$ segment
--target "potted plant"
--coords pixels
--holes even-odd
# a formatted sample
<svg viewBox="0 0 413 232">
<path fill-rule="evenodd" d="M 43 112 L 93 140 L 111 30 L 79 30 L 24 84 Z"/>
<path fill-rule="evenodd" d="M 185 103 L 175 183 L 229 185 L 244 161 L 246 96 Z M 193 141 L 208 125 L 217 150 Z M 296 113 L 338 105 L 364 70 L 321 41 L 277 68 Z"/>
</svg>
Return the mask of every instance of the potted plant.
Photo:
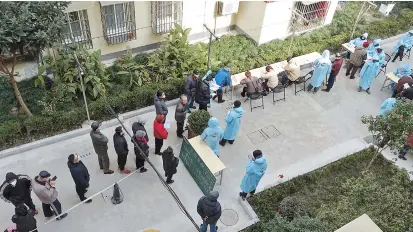
<svg viewBox="0 0 413 232">
<path fill-rule="evenodd" d="M 202 134 L 203 130 L 208 127 L 208 123 L 209 119 L 213 116 L 207 111 L 203 110 L 199 110 L 190 114 L 188 118 L 188 127 L 187 125 L 188 131 L 188 139 L 195 137 L 201 134 Z"/>
</svg>

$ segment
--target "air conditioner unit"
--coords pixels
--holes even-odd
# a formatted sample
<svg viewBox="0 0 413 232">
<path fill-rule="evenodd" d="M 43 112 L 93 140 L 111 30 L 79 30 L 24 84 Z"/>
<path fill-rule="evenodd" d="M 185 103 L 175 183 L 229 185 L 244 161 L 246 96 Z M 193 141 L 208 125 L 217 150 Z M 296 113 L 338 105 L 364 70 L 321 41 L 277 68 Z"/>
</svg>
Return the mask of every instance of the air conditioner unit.
<svg viewBox="0 0 413 232">
<path fill-rule="evenodd" d="M 240 1 L 219 1 L 218 6 L 218 10 L 219 14 L 223 15 L 227 15 L 231 14 L 236 13 L 238 12 L 239 2 Z"/>
</svg>

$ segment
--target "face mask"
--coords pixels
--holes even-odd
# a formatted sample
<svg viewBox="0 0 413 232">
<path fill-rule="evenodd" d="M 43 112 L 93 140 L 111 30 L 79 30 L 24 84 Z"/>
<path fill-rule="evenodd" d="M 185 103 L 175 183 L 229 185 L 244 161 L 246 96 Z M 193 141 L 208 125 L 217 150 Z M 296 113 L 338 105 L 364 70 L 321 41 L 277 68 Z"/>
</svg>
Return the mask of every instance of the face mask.
<svg viewBox="0 0 413 232">
<path fill-rule="evenodd" d="M 9 183 L 14 187 L 16 186 L 17 182 L 17 180 L 13 180 L 13 181 Z"/>
</svg>

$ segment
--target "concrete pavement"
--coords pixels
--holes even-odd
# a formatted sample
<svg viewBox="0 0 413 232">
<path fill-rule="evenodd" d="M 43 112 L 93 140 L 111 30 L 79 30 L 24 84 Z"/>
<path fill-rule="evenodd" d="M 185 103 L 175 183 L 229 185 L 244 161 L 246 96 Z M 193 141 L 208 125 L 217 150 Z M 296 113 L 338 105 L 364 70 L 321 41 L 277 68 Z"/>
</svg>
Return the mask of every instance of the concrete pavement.
<svg viewBox="0 0 413 232">
<path fill-rule="evenodd" d="M 357 92 L 358 78 L 351 80 L 344 76 L 346 70 L 342 69 L 332 90 L 328 93 L 320 91 L 316 94 L 301 92 L 295 97 L 293 87 L 288 88 L 286 102 L 278 102 L 272 105 L 272 95 L 265 97 L 265 109 L 257 108 L 249 112 L 249 102 L 245 102 L 242 107 L 246 111 L 238 137 L 233 145 L 228 144 L 220 150 L 220 157 L 226 166 L 222 185 L 215 188 L 220 192 L 220 200 L 223 209 L 234 209 L 239 217 L 237 224 L 228 227 L 219 222 L 217 226 L 228 231 L 237 231 L 250 219 L 238 201 L 239 184 L 245 171 L 244 167 L 249 153 L 260 148 L 267 157 L 268 169 L 258 189 L 271 184 L 279 174 L 285 174 L 287 179 L 294 174 L 303 163 L 317 160 L 330 159 L 336 151 L 341 154 L 358 149 L 366 144 L 357 141 L 369 135 L 366 126 L 359 121 L 362 115 L 377 114 L 381 103 L 392 94 L 388 89 L 380 91 L 384 78 L 383 73 L 373 82 L 370 96 L 365 92 Z M 37 218 L 40 232 L 103 231 L 139 231 L 150 228 L 157 229 L 163 232 L 185 231 L 196 231 L 191 223 L 181 212 L 169 194 L 158 180 L 154 172 L 149 168 L 148 172 L 142 174 L 138 172 L 119 183 L 124 196 L 124 202 L 119 205 L 111 205 L 110 200 L 112 193 L 110 189 L 95 197 L 92 203 L 79 206 L 69 213 L 68 217 L 61 221 L 54 221 L 46 225 L 42 225 L 46 220 L 41 209 Z M 53 175 L 57 176 L 57 190 L 64 209 L 68 209 L 79 202 L 74 188 L 74 184 L 66 164 L 68 155 L 75 152 L 84 156 L 83 161 L 88 168 L 91 176 L 91 185 L 87 196 L 97 193 L 125 176 L 117 172 L 112 175 L 103 175 L 99 168 L 89 135 L 85 134 L 77 137 L 0 159 L 0 177 L 4 177 L 7 172 L 24 173 L 33 177 L 43 170 L 47 170 Z M 199 224 L 200 219 L 196 212 L 196 204 L 202 194 L 181 162 L 178 168 L 178 174 L 174 176 L 175 183 L 171 185 L 189 212 Z M 154 155 L 154 139 L 152 133 L 152 124 L 156 113 L 150 112 L 140 116 L 148 120 L 146 128 L 150 137 L 150 159 L 163 174 L 161 157 Z M 109 139 L 109 152 L 112 169 L 116 170 L 117 166 L 112 137 L 117 124 L 101 130 Z M 226 127 L 223 120 L 231 101 L 219 105 L 214 103 L 209 111 L 220 120 L 221 128 Z M 12 205 L 1 202 L 0 223 L 5 227 L 11 223 L 10 219 L 14 211 Z M 163 148 L 173 146 L 178 156 L 181 142 L 175 135 L 176 126 L 173 122 L 170 135 Z M 255 131 L 274 126 L 280 134 L 265 141 L 260 139 Z M 134 161 L 133 146 L 130 142 L 127 168 L 134 169 Z M 391 54 L 396 40 L 382 46 L 385 52 Z M 397 162 L 410 169 L 413 156 L 408 154 L 408 161 Z M 401 63 L 390 63 L 387 71 L 394 71 Z M 167 119 L 172 121 L 175 107 L 171 105 Z M 241 89 L 236 89 L 233 100 L 241 99 L 240 94 Z M 129 130 L 135 117 L 124 121 Z M 37 197 L 33 194 L 34 203 L 41 208 Z M 413 66 L 413 58 L 406 61 Z"/>
</svg>

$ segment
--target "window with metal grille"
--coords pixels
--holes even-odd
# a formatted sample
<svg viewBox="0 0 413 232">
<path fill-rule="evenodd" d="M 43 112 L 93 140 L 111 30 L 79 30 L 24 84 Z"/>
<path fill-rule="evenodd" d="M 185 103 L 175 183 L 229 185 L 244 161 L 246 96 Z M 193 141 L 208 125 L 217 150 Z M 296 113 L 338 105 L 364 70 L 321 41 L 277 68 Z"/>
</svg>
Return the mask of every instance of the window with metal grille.
<svg viewBox="0 0 413 232">
<path fill-rule="evenodd" d="M 135 17 L 134 2 L 126 2 L 109 5 L 105 4 L 111 2 L 101 2 L 101 7 L 102 21 L 104 33 L 104 36 L 108 44 L 116 44 L 129 41 L 136 39 L 136 28 Z"/>
<path fill-rule="evenodd" d="M 64 29 L 62 36 L 62 43 L 66 45 L 72 44 L 74 42 L 76 46 L 77 44 L 87 49 L 93 48 L 93 44 L 92 42 L 89 23 L 88 19 L 87 10 L 82 10 L 66 13 L 67 22 Z"/>
<path fill-rule="evenodd" d="M 298 32 L 307 30 L 318 27 L 324 25 L 327 14 L 329 9 L 330 3 L 329 1 L 298 1 L 294 3 L 294 7 L 291 24 L 290 31 Z"/>
<path fill-rule="evenodd" d="M 151 1 L 152 24 L 152 29 L 155 34 L 163 34 L 167 33 L 174 28 L 175 23 L 178 24 L 182 24 L 183 1 Z"/>
</svg>

